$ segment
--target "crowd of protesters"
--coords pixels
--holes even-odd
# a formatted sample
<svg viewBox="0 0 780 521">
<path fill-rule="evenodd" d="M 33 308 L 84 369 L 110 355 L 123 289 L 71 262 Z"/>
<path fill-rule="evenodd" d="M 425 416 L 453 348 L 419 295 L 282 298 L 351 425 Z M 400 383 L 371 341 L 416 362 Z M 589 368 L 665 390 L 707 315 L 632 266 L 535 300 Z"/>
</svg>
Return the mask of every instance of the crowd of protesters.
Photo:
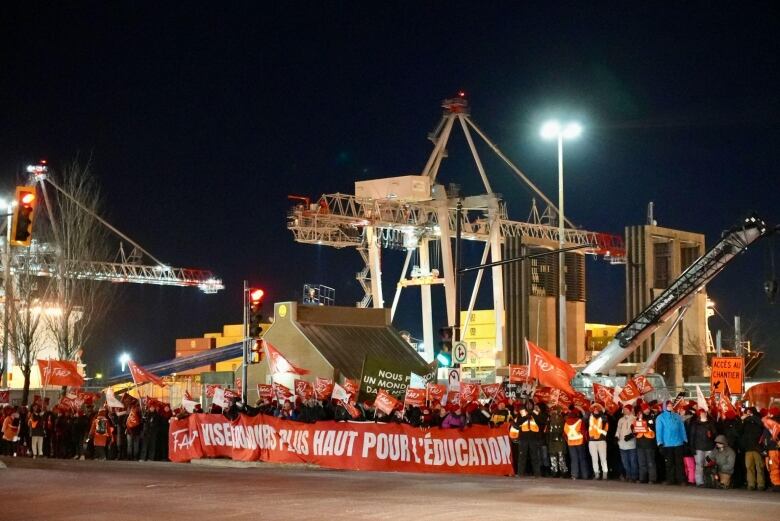
<svg viewBox="0 0 780 521">
<path fill-rule="evenodd" d="M 711 415 L 691 402 L 679 404 L 641 401 L 608 412 L 600 403 L 593 403 L 589 408 L 553 406 L 528 400 L 514 400 L 442 406 L 435 402 L 429 407 L 406 407 L 389 415 L 375 409 L 370 402 L 356 403 L 352 412 L 340 402 L 294 399 L 276 401 L 265 397 L 253 407 L 235 401 L 223 411 L 215 407 L 211 412 L 223 414 L 232 420 L 242 413 L 250 415 L 264 414 L 290 420 L 310 423 L 325 420 L 403 423 L 422 428 L 466 429 L 473 425 L 509 428 L 509 436 L 514 445 L 514 463 L 517 476 L 626 481 L 638 483 L 780 491 L 780 453 L 777 440 L 761 421 L 765 416 L 780 423 L 780 406 L 759 410 L 753 407 L 743 408 L 741 416 L 730 412 Z"/>
<path fill-rule="evenodd" d="M 77 410 L 59 406 L 49 408 L 39 401 L 29 407 L 5 405 L 0 412 L 0 424 L 2 428 L 2 441 L 0 445 L 0 454 L 5 456 L 41 458 L 119 460 L 167 460 L 168 434 L 169 419 L 174 415 L 168 406 L 153 403 L 143 409 L 137 401 L 124 409 L 106 407 L 97 408 L 90 404 L 81 405 Z"/>
<path fill-rule="evenodd" d="M 214 405 L 210 411 L 234 420 L 242 413 L 252 416 L 263 414 L 289 420 L 310 423 L 327 420 L 402 423 L 421 428 L 467 429 L 474 424 L 507 429 L 514 448 L 514 463 L 517 476 L 605 480 L 614 479 L 639 483 L 780 491 L 780 452 L 777 438 L 764 426 L 763 417 L 780 423 L 780 406 L 759 410 L 754 407 L 744 407 L 740 416 L 731 411 L 712 415 L 692 402 L 680 404 L 641 401 L 608 411 L 601 404 L 593 403 L 589 408 L 553 406 L 528 400 L 492 400 L 486 403 L 411 406 L 385 414 L 366 401 L 352 406 L 333 400 L 297 399 L 275 400 L 264 398 L 251 407 L 236 400 L 223 409 Z M 29 408 L 6 405 L 2 410 L 2 442 L 0 454 L 15 457 L 132 460 L 167 460 L 169 421 L 173 418 L 185 418 L 189 413 L 182 409 L 173 410 L 166 404 L 150 400 L 144 408 L 137 401 L 122 409 L 84 405 L 77 411 L 60 407 L 49 409 L 38 401 Z M 198 404 L 193 412 L 203 412 Z"/>
</svg>

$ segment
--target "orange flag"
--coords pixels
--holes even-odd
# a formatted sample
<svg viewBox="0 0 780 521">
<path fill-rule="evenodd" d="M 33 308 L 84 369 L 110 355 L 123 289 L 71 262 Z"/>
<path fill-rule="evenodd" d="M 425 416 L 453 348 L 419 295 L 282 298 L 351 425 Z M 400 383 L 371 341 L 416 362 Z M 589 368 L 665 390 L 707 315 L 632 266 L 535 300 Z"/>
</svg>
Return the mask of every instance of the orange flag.
<svg viewBox="0 0 780 521">
<path fill-rule="evenodd" d="M 309 370 L 302 369 L 295 366 L 290 362 L 269 342 L 263 341 L 268 357 L 268 363 L 272 374 L 289 373 L 300 375 L 308 374 Z"/>
<path fill-rule="evenodd" d="M 407 388 L 404 400 L 404 405 L 408 406 L 425 407 L 426 389 L 408 387 Z"/>
<path fill-rule="evenodd" d="M 150 382 L 161 387 L 165 387 L 166 386 L 165 382 L 161 378 L 145 369 L 131 360 L 128 361 L 128 366 L 135 385 L 139 385 L 148 382 Z"/>
<path fill-rule="evenodd" d="M 602 404 L 611 414 L 620 407 L 615 402 L 613 397 L 614 393 L 614 388 L 602 385 L 594 382 L 593 385 L 593 393 L 596 402 Z"/>
<path fill-rule="evenodd" d="M 562 390 L 569 394 L 574 394 L 574 391 L 570 384 L 570 380 L 577 373 L 571 365 L 555 356 L 545 351 L 526 339 L 525 341 L 529 357 L 529 377 L 537 379 L 540 384 Z"/>
<path fill-rule="evenodd" d="M 294 384 L 295 394 L 303 400 L 307 400 L 311 398 L 314 394 L 314 390 L 312 384 L 305 380 L 295 379 Z"/>
</svg>

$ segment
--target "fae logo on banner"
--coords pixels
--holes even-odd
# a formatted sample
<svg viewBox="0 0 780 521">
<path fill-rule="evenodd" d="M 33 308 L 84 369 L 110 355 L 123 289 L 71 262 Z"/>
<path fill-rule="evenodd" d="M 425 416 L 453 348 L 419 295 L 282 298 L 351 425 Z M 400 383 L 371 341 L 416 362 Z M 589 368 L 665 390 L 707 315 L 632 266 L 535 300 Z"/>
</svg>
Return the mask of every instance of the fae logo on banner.
<svg viewBox="0 0 780 521">
<path fill-rule="evenodd" d="M 713 357 L 711 364 L 711 394 L 729 392 L 735 394 L 742 394 L 744 382 L 744 359 L 741 357 Z"/>
</svg>

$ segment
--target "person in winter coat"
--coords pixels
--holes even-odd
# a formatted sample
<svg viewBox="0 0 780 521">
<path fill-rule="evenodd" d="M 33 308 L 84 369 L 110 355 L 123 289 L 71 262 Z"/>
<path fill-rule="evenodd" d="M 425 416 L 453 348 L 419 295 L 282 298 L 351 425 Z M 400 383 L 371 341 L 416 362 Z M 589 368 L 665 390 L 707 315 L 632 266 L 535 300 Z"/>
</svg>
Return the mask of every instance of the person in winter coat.
<svg viewBox="0 0 780 521">
<path fill-rule="evenodd" d="M 680 415 L 674 412 L 672 401 L 665 401 L 664 410 L 656 419 L 656 439 L 664 458 L 666 474 L 666 484 L 671 485 L 675 484 L 686 485 L 686 480 L 683 463 L 685 449 L 684 447 L 688 440 L 684 423 Z"/>
<path fill-rule="evenodd" d="M 521 407 L 518 415 L 513 421 L 513 427 L 519 431 L 516 475 L 521 476 L 524 474 L 527 461 L 530 457 L 533 474 L 536 478 L 541 477 L 541 466 L 539 446 L 542 441 L 543 431 L 546 427 L 544 420 L 541 416 L 540 408 L 536 405 L 529 411 L 526 406 Z"/>
<path fill-rule="evenodd" d="M 638 478 L 641 483 L 654 483 L 657 481 L 656 458 L 656 448 L 657 450 L 655 427 L 655 416 L 648 404 L 643 403 L 637 412 L 632 429 L 635 436 L 637 454 L 638 470 Z"/>
<path fill-rule="evenodd" d="M 690 449 L 694 453 L 695 465 L 695 482 L 697 487 L 704 487 L 704 468 L 707 458 L 715 447 L 716 428 L 715 424 L 704 409 L 698 409 L 696 418 L 691 418 L 687 431 L 687 435 Z"/>
<path fill-rule="evenodd" d="M 570 406 L 570 410 L 564 422 L 564 437 L 568 447 L 571 463 L 571 476 L 573 480 L 588 478 L 588 465 L 586 449 L 587 435 L 587 431 L 580 413 L 574 406 Z"/>
<path fill-rule="evenodd" d="M 780 491 L 780 442 L 777 437 L 773 436 L 769 429 L 765 428 L 762 437 L 763 446 L 767 456 L 765 461 L 773 491 Z M 767 416 L 763 418 L 780 424 L 780 407 L 773 406 L 768 409 Z"/>
<path fill-rule="evenodd" d="M 15 456 L 16 454 L 15 446 L 19 438 L 20 424 L 20 416 L 19 412 L 15 411 L 4 418 L 2 428 L 3 452 L 4 455 Z"/>
<path fill-rule="evenodd" d="M 717 466 L 718 477 L 721 488 L 730 488 L 732 477 L 734 471 L 736 459 L 736 452 L 728 445 L 728 441 L 726 435 L 718 435 L 715 439 L 715 450 L 710 454 L 710 458 L 714 461 Z"/>
<path fill-rule="evenodd" d="M 764 428 L 757 411 L 756 407 L 750 407 L 745 410 L 745 414 L 742 417 L 742 430 L 740 435 L 739 444 L 741 449 L 744 453 L 744 458 L 746 470 L 747 490 L 763 490 L 765 487 L 764 464 L 761 456 L 761 438 Z"/>
<path fill-rule="evenodd" d="M 546 438 L 552 477 L 564 477 L 568 472 L 566 460 L 566 441 L 564 435 L 564 425 L 565 419 L 562 413 L 560 406 L 556 405 L 551 408 Z"/>
<path fill-rule="evenodd" d="M 623 414 L 618 421 L 615 434 L 620 452 L 622 466 L 625 473 L 625 480 L 636 482 L 639 480 L 638 473 L 638 467 L 636 443 L 635 435 L 633 431 L 633 426 L 636 419 L 633 413 L 633 406 L 626 404 L 622 410 Z"/>
<path fill-rule="evenodd" d="M 106 448 L 112 435 L 112 428 L 111 423 L 105 410 L 100 410 L 92 422 L 89 433 L 89 437 L 93 440 L 95 451 L 95 459 L 104 460 L 106 459 Z"/>
<path fill-rule="evenodd" d="M 125 422 L 127 454 L 127 459 L 132 461 L 139 460 L 141 456 L 140 451 L 142 435 L 142 416 L 138 404 L 132 406 Z"/>
<path fill-rule="evenodd" d="M 447 413 L 443 420 L 441 424 L 441 429 L 448 429 L 452 428 L 459 429 L 463 429 L 466 425 L 466 418 L 462 411 L 462 410 L 459 406 Z"/>
<path fill-rule="evenodd" d="M 593 403 L 591 407 L 591 413 L 588 422 L 588 433 L 589 441 L 588 446 L 591 458 L 594 474 L 594 479 L 598 480 L 601 479 L 606 480 L 608 476 L 607 447 L 607 440 L 609 425 L 607 417 L 601 404 L 597 403 Z"/>
<path fill-rule="evenodd" d="M 38 404 L 34 404 L 28 416 L 28 427 L 30 432 L 32 453 L 33 459 L 43 456 L 43 442 L 45 434 L 45 417 Z"/>
<path fill-rule="evenodd" d="M 139 461 L 143 461 L 155 460 L 157 451 L 157 440 L 159 436 L 159 432 L 161 427 L 162 418 L 158 412 L 156 405 L 150 405 L 147 410 L 143 415 L 142 424 L 142 444 Z"/>
</svg>

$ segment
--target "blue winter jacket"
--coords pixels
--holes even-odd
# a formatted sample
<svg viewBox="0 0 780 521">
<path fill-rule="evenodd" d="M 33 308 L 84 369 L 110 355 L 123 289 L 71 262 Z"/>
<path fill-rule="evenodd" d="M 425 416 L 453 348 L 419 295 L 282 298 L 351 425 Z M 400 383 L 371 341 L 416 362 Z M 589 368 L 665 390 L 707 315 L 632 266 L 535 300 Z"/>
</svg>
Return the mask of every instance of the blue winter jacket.
<svg viewBox="0 0 780 521">
<path fill-rule="evenodd" d="M 656 439 L 659 446 L 670 447 L 674 447 L 681 446 L 687 442 L 687 436 L 685 426 L 680 415 L 673 412 L 664 411 L 656 418 Z"/>
</svg>

